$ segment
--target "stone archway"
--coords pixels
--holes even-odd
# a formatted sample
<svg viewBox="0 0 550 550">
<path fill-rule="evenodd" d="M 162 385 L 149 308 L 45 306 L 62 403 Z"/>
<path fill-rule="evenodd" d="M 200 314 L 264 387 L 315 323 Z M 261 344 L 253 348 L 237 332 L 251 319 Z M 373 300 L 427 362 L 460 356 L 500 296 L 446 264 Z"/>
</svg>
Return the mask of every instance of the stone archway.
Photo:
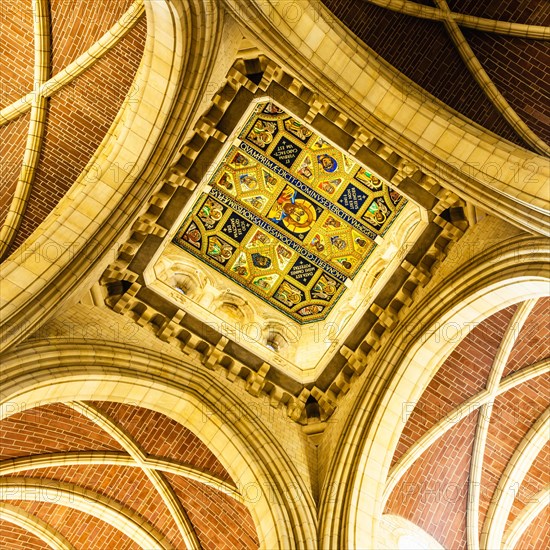
<svg viewBox="0 0 550 550">
<path fill-rule="evenodd" d="M 221 18 L 214 4 L 193 0 L 145 1 L 148 34 L 143 58 L 135 78 L 137 91 L 132 98 L 127 97 L 108 134 L 87 166 L 54 211 L 27 240 L 22 250 L 2 263 L 2 300 L 1 349 L 7 349 L 30 333 L 62 304 L 62 297 L 72 296 L 98 277 L 109 261 L 109 252 L 132 223 L 173 157 L 175 144 L 196 115 L 195 110 L 200 103 L 219 43 L 217 39 Z M 57 247 L 53 262 L 46 247 Z"/>
<path fill-rule="evenodd" d="M 516 237 L 508 241 L 505 250 L 502 245 L 495 247 L 464 265 L 426 297 L 403 319 L 379 353 L 373 368 L 377 373 L 362 389 L 344 429 L 332 461 L 333 468 L 325 483 L 324 492 L 321 498 L 320 537 L 323 547 L 377 548 L 377 534 L 383 511 L 384 491 L 391 461 L 403 427 L 400 421 L 403 403 L 417 401 L 442 363 L 459 341 L 455 338 L 443 338 L 442 330 L 461 330 L 463 338 L 473 326 L 497 311 L 509 305 L 548 294 L 548 275 L 545 266 L 547 245 L 544 241 L 527 237 Z"/>
<path fill-rule="evenodd" d="M 248 495 L 243 498 L 253 504 L 249 507 L 256 527 L 262 548 L 316 548 L 316 522 L 312 498 L 302 478 L 267 426 L 258 418 L 246 411 L 238 398 L 205 372 L 172 357 L 140 348 L 129 349 L 121 344 L 84 340 L 58 339 L 20 346 L 18 350 L 6 356 L 3 362 L 3 396 L 1 408 L 3 417 L 41 405 L 93 400 L 135 403 L 166 415 L 191 430 L 208 446 L 238 484 Z M 241 410 L 240 417 L 231 423 L 224 411 Z"/>
</svg>

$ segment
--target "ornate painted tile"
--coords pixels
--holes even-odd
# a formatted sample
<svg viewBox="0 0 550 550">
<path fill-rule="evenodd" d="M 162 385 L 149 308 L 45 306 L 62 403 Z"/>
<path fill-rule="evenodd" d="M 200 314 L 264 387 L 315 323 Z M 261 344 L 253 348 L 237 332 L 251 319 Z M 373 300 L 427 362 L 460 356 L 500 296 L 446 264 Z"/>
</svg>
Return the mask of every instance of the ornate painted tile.
<svg viewBox="0 0 550 550">
<path fill-rule="evenodd" d="M 308 323 L 325 319 L 377 245 L 375 239 L 384 235 L 406 204 L 406 199 L 358 163 L 273 102 L 258 103 L 239 134 L 213 170 L 206 186 L 174 238 L 174 243 L 299 323 Z"/>
</svg>

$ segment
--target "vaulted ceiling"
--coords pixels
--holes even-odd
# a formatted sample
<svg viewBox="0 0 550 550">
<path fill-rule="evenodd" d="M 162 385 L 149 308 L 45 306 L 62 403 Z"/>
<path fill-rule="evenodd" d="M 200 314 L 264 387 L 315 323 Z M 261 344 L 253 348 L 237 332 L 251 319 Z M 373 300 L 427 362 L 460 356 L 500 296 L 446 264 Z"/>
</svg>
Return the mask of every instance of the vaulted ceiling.
<svg viewBox="0 0 550 550">
<path fill-rule="evenodd" d="M 0 485 L 2 489 L 0 541 L 2 548 L 27 549 L 27 537 L 38 534 L 41 542 L 35 540 L 36 548 L 49 548 L 43 537 L 48 534 L 65 541 L 73 548 L 103 548 L 107 546 L 123 549 L 139 548 L 149 536 L 150 544 L 160 544 L 162 548 L 258 548 L 258 541 L 253 522 L 237 487 L 215 456 L 194 434 L 166 416 L 133 405 L 110 403 L 75 403 L 68 405 L 56 404 L 31 409 L 12 416 L 1 424 Z"/>
<path fill-rule="evenodd" d="M 526 520 L 527 511 L 538 506 L 543 519 L 550 477 L 547 465 L 550 460 L 550 442 L 545 442 L 548 430 L 548 404 L 550 396 L 550 384 L 542 369 L 550 354 L 549 326 L 550 300 L 546 298 L 509 307 L 496 313 L 478 325 L 460 342 L 435 375 L 419 401 L 403 405 L 404 429 L 394 456 L 387 489 L 386 513 L 399 515 L 422 527 L 446 548 L 470 548 L 474 543 L 470 529 L 476 533 L 479 518 L 479 534 L 495 536 L 493 526 L 501 522 L 504 529 L 504 539 L 483 539 L 482 547 L 492 548 L 503 543 L 507 549 L 512 543 L 512 526 L 522 525 L 514 539 L 518 549 L 543 548 L 548 540 L 548 530 Z M 509 502 L 506 510 L 495 515 L 495 507 L 499 499 Z M 451 328 L 446 337 L 457 337 Z M 536 442 L 537 435 L 542 443 L 542 451 Z"/>
<path fill-rule="evenodd" d="M 249 509 L 254 505 L 202 439 L 173 419 L 133 403 L 84 401 L 40 406 L 14 414 L 0 423 L 0 547 L 12 549 L 77 548 L 141 548 L 158 543 L 162 548 L 256 548 L 261 543 Z M 456 344 L 417 403 L 403 403 L 403 430 L 393 459 L 384 497 L 385 513 L 400 516 L 419 526 L 447 549 L 470 548 L 478 535 L 486 545 L 516 542 L 516 548 L 538 550 L 550 544 L 550 521 L 542 505 L 548 497 L 550 446 L 544 440 L 550 395 L 548 376 L 550 300 L 540 299 L 514 304 L 485 319 Z M 0 7 L 0 216 L 2 259 L 14 253 L 33 254 L 24 244 L 79 178 L 93 184 L 99 174 L 82 172 L 102 143 L 106 143 L 123 103 L 132 101 L 142 83 L 133 81 L 145 52 L 147 24 L 142 2 L 98 0 L 83 2 L 13 0 Z M 549 66 L 550 4 L 542 0 L 514 2 L 359 0 L 323 0 L 323 4 L 377 57 L 390 64 L 411 80 L 401 85 L 403 98 L 419 88 L 429 102 L 434 98 L 475 123 L 518 146 L 536 152 L 546 151 L 550 140 Z M 361 318 L 350 338 L 357 340 L 358 353 L 378 344 L 373 335 L 385 323 L 392 325 L 384 298 Z M 343 355 L 336 354 L 323 384 L 341 384 L 343 396 L 349 389 L 350 368 Z M 417 250 L 404 263 L 417 279 L 400 298 L 400 307 L 429 278 L 424 263 L 411 264 Z M 390 159 L 398 157 L 374 138 L 371 146 Z M 40 253 L 54 260 L 61 251 L 43 248 Z M 429 245 L 443 250 L 438 232 Z M 358 342 L 374 326 L 369 345 Z M 468 225 L 461 210 L 455 228 Z M 441 225 L 457 213 L 447 209 Z M 440 257 L 429 256 L 427 262 L 437 266 Z M 137 311 L 127 313 L 145 326 Z M 225 376 L 238 380 L 236 368 Z M 132 283 L 125 281 L 119 285 L 125 292 Z M 194 139 L 205 129 L 201 121 Z M 353 119 L 341 123 L 349 130 Z M 275 373 L 273 386 L 283 377 Z M 252 374 L 246 387 L 255 386 Z M 251 87 L 256 73 L 244 85 Z"/>
<path fill-rule="evenodd" d="M 327 8 L 376 54 L 407 76 L 413 83 L 471 120 L 517 145 L 539 151 L 550 143 L 550 116 L 548 90 L 550 86 L 550 52 L 548 29 L 550 22 L 550 5 L 543 0 L 499 1 L 477 2 L 473 0 L 425 0 L 421 1 L 377 0 L 322 0 Z M 402 90 L 403 98 L 410 93 L 411 89 L 406 84 Z"/>
<path fill-rule="evenodd" d="M 115 540 L 117 548 L 139 548 L 148 537 L 164 548 L 185 548 L 197 540 L 200 548 L 258 548 L 258 537 L 247 506 L 254 506 L 256 491 L 236 484 L 205 443 L 186 428 L 166 416 L 130 403 L 96 402 L 45 405 L 14 414 L 0 423 L 0 545 L 9 549 L 48 548 L 48 537 L 63 541 L 67 548 L 101 548 Z M 468 531 L 480 521 L 482 537 L 504 536 L 497 543 L 517 543 L 515 548 L 539 550 L 550 540 L 545 509 L 548 496 L 550 445 L 547 441 L 550 386 L 547 375 L 550 352 L 550 299 L 544 298 L 513 305 L 500 311 L 473 328 L 448 357 L 417 402 L 403 403 L 402 418 L 404 428 L 392 462 L 385 493 L 385 514 L 399 515 L 422 528 L 445 548 L 460 549 L 470 548 Z M 441 337 L 460 339 L 454 326 Z M 504 508 L 495 504 L 504 498 Z"/>
<path fill-rule="evenodd" d="M 46 217 L 80 175 L 108 132 L 127 94 L 130 101 L 140 85 L 134 78 L 143 53 L 146 35 L 146 23 L 142 5 L 128 1 L 114 3 L 101 0 L 85 3 L 56 0 L 32 4 L 50 6 L 45 12 L 43 28 L 33 26 L 35 15 L 30 1 L 17 0 L 3 4 L 0 21 L 0 60 L 0 155 L 2 166 L 0 173 L 0 227 L 6 224 L 16 230 L 5 234 L 3 256 L 13 253 Z M 39 117 L 33 100 L 39 95 L 31 93 L 37 85 L 51 90 Z M 35 59 L 35 49 L 42 53 Z M 91 180 L 98 174 L 89 174 Z M 37 74 L 42 66 L 42 74 Z"/>
</svg>

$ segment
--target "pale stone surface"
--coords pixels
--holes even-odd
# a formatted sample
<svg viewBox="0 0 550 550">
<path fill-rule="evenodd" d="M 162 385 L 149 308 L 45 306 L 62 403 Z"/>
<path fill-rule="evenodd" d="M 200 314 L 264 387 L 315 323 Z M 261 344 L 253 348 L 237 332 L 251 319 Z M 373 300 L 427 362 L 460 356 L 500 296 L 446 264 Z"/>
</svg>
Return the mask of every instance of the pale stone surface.
<svg viewBox="0 0 550 550">
<path fill-rule="evenodd" d="M 193 59 L 205 55 L 183 75 L 183 51 L 174 50 L 175 37 L 195 30 L 177 27 L 167 4 L 146 2 L 150 24 L 149 56 L 137 75 L 145 85 L 140 106 L 127 107 L 93 162 L 103 176 L 92 183 L 85 173 L 38 232 L 28 240 L 28 248 L 2 264 L 1 298 L 3 319 L 2 340 L 18 343 L 1 358 L 2 413 L 7 414 L 39 404 L 83 400 L 131 402 L 163 412 L 193 431 L 214 452 L 239 486 L 262 487 L 262 499 L 248 502 L 263 548 L 317 548 L 353 548 L 379 548 L 399 542 L 396 533 L 409 533 L 403 522 L 384 534 L 384 507 L 389 486 L 407 469 L 390 471 L 390 464 L 402 430 L 403 403 L 416 402 L 442 363 L 473 325 L 506 306 L 544 295 L 548 290 L 547 241 L 520 230 L 545 227 L 548 194 L 548 160 L 510 145 L 413 91 L 404 98 L 404 80 L 375 58 L 335 21 L 327 22 L 311 2 L 300 2 L 301 16 L 282 23 L 278 29 L 286 38 L 271 38 L 247 9 L 282 10 L 286 3 L 249 2 L 238 25 L 226 14 L 226 35 L 215 57 L 208 39 L 200 48 L 194 43 Z M 205 353 L 159 340 L 149 329 L 147 317 L 133 312 L 141 325 L 104 307 L 73 304 L 99 277 L 115 254 L 90 270 L 97 258 L 80 252 L 84 243 L 93 242 L 97 246 L 139 248 L 136 242 L 127 242 L 134 219 L 117 222 L 119 214 L 147 208 L 149 203 L 138 204 L 133 195 L 145 197 L 163 184 L 160 176 L 139 183 L 125 164 L 144 162 L 150 167 L 176 162 L 161 139 L 182 143 L 210 103 L 208 82 L 221 85 L 236 56 L 242 31 L 252 32 L 260 50 L 278 52 L 294 44 L 293 56 L 282 56 L 290 73 L 302 62 L 304 83 L 316 82 L 318 91 L 324 90 L 324 78 L 346 91 L 337 107 L 378 136 L 390 157 L 394 148 L 415 169 L 420 150 L 431 167 L 449 163 L 469 184 L 468 190 L 436 173 L 426 186 L 443 201 L 446 193 L 456 193 L 466 206 L 471 197 L 489 212 L 437 261 L 433 276 L 415 287 L 410 297 L 402 295 L 402 309 L 396 312 L 373 305 L 378 320 L 391 326 L 368 344 L 376 345 L 366 358 L 358 351 L 351 351 L 335 411 L 317 435 L 306 435 L 307 429 L 289 418 L 289 409 L 280 396 L 250 395 L 246 381 L 218 365 L 214 371 L 205 366 Z M 510 482 L 526 473 L 517 464 L 534 456 L 536 450 L 526 438 L 510 466 Z M 214 276 L 202 295 L 201 307 L 208 310 L 220 296 Z M 306 358 L 319 349 L 313 333 L 299 340 L 300 353 Z M 496 541 L 506 515 L 496 509 L 490 520 L 496 525 L 486 537 Z M 252 322 L 265 320 L 265 311 L 254 306 L 240 313 Z M 516 215 L 515 227 L 501 220 L 522 201 L 527 208 Z M 162 133 L 177 103 L 182 124 Z M 442 338 L 444 324 L 459 326 L 459 338 Z M 119 528 L 123 523 L 119 516 L 98 512 Z M 214 29 L 213 19 L 202 15 L 205 34 Z M 190 4 L 173 0 L 172 8 L 187 11 Z M 176 99 L 176 88 L 182 80 L 189 88 Z M 350 316 L 359 310 L 358 302 L 349 301 Z M 108 228 L 99 243 L 94 238 L 101 228 Z M 422 269 L 409 264 L 410 271 L 420 278 Z M 159 280 L 170 276 L 170 259 Z M 365 275 L 364 284 L 373 284 L 373 273 Z M 110 167 L 119 167 L 117 180 Z M 36 333 L 38 323 L 50 321 Z M 351 373 L 360 364 L 362 374 Z M 13 317 L 20 325 L 8 324 Z"/>
</svg>

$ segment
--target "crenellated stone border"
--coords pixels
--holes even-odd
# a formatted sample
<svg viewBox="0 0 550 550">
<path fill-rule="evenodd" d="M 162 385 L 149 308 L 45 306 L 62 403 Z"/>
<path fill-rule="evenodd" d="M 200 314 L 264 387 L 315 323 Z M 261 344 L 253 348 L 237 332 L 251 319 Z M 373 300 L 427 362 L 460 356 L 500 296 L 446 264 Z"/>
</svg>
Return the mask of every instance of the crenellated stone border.
<svg viewBox="0 0 550 550">
<path fill-rule="evenodd" d="M 228 380 L 241 382 L 252 395 L 268 395 L 273 406 L 286 406 L 290 418 L 305 425 L 326 421 L 335 410 L 339 397 L 346 394 L 353 380 L 366 370 L 370 350 L 377 350 L 412 303 L 415 289 L 426 284 L 437 266 L 463 234 L 468 225 L 464 211 L 466 204 L 432 176 L 427 175 L 414 163 L 398 154 L 368 129 L 363 127 L 320 95 L 267 57 L 252 50 L 252 56 L 237 58 L 206 112 L 198 119 L 193 133 L 180 149 L 179 158 L 168 170 L 157 190 L 133 226 L 130 238 L 121 247 L 117 258 L 106 270 L 101 279 L 108 295 L 106 302 L 114 311 L 124 314 L 189 355 L 197 357 L 207 369 L 223 369 Z M 403 257 L 400 265 L 340 349 L 336 350 L 330 364 L 313 384 L 301 384 L 277 366 L 267 363 L 234 341 L 185 311 L 147 285 L 143 273 L 157 256 L 165 238 L 196 188 L 253 100 L 266 96 L 271 97 L 370 168 L 425 210 L 428 222 L 419 239 L 407 250 L 401 250 Z"/>
</svg>

